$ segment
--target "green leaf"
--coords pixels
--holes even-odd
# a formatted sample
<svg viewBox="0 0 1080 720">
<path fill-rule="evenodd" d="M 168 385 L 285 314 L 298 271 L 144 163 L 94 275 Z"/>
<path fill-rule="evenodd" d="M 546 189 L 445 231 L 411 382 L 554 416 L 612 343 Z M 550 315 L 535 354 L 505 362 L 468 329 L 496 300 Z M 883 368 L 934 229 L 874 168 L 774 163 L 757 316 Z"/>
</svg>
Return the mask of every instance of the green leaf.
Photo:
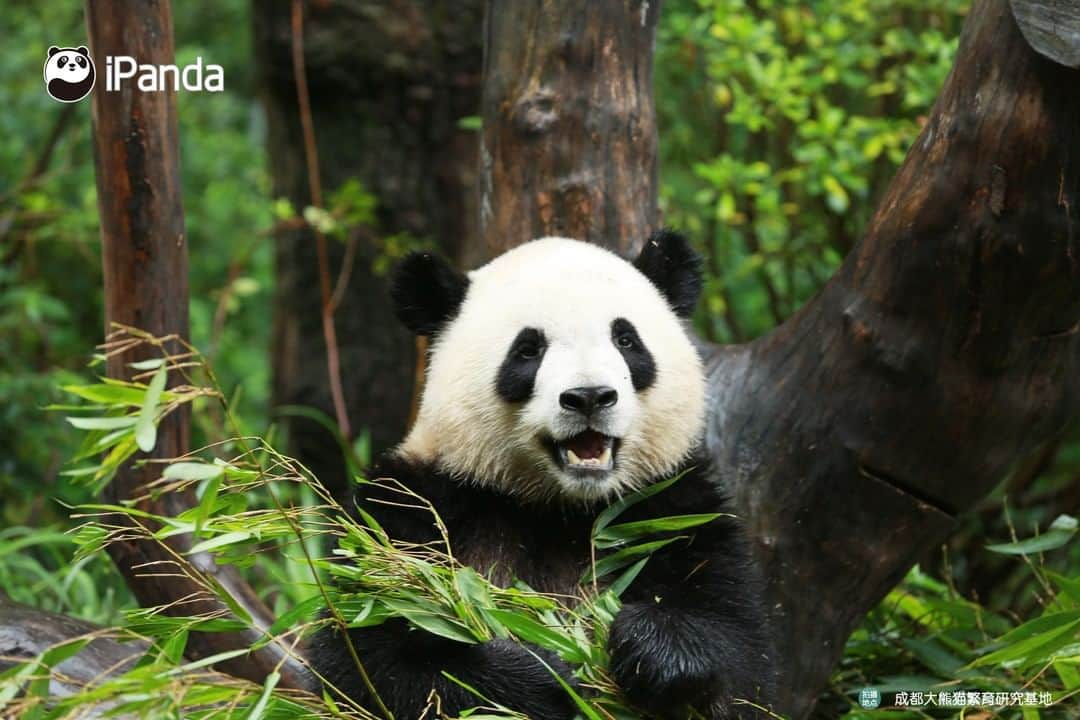
<svg viewBox="0 0 1080 720">
<path fill-rule="evenodd" d="M 257 720 L 263 716 L 274 689 L 280 680 L 280 673 L 274 670 L 266 677 L 262 691 L 257 701 L 245 716 L 249 720 Z"/>
<path fill-rule="evenodd" d="M 162 368 L 165 362 L 164 358 L 153 358 L 146 360 L 128 363 L 128 366 L 139 371 L 145 371 Z"/>
<path fill-rule="evenodd" d="M 275 636 L 298 625 L 311 615 L 318 612 L 324 606 L 324 598 L 320 595 L 315 595 L 295 605 L 286 612 L 279 616 L 267 631 L 268 635 Z"/>
<path fill-rule="evenodd" d="M 987 549 L 998 553 L 1012 555 L 1021 555 L 1034 554 L 1045 551 L 1059 548 L 1068 543 L 1077 532 L 1078 524 L 1077 518 L 1067 515 L 1061 515 L 1053 521 L 1045 533 L 1036 537 L 1012 543 L 988 545 Z"/>
<path fill-rule="evenodd" d="M 648 556 L 657 550 L 683 537 L 678 536 L 661 540 L 634 545 L 620 549 L 616 552 L 606 556 L 597 561 L 594 567 L 586 570 L 581 579 L 582 583 L 590 582 L 595 578 L 602 578 L 613 572 L 636 562 L 644 556 Z"/>
<path fill-rule="evenodd" d="M 189 628 L 181 628 L 166 639 L 161 648 L 161 656 L 168 660 L 171 664 L 176 664 L 183 661 L 183 654 L 186 648 L 189 635 Z"/>
<path fill-rule="evenodd" d="M 478 116 L 465 116 L 458 119 L 457 124 L 457 128 L 464 130 L 478 131 L 482 129 L 482 117 Z"/>
<path fill-rule="evenodd" d="M 196 554 L 202 552 L 206 552 L 230 545 L 245 541 L 252 537 L 252 533 L 248 531 L 230 531 L 195 544 L 190 549 L 187 554 Z"/>
<path fill-rule="evenodd" d="M 454 585 L 460 595 L 471 608 L 489 608 L 493 606 L 489 583 L 472 568 L 465 565 L 454 572 Z"/>
<path fill-rule="evenodd" d="M 651 485 L 627 496 L 614 503 L 598 515 L 593 528 L 593 535 L 606 527 L 615 519 L 629 508 L 667 489 L 685 475 L 687 470 L 674 477 Z"/>
<path fill-rule="evenodd" d="M 467 644 L 476 644 L 477 640 L 466 626 L 441 614 L 433 603 L 428 608 L 426 603 L 412 603 L 396 599 L 384 598 L 383 602 L 385 606 L 414 625 L 436 635 Z"/>
<path fill-rule="evenodd" d="M 523 614 L 506 610 L 494 609 L 489 612 L 521 641 L 527 642 L 555 652 L 567 662 L 578 663 L 582 662 L 586 659 L 579 645 L 571 638 L 556 629 L 547 626 Z"/>
<path fill-rule="evenodd" d="M 595 710 L 577 693 L 575 689 L 566 682 L 559 673 L 552 668 L 544 659 L 534 652 L 530 651 L 533 655 L 552 675 L 563 689 L 564 691 L 568 693 L 580 712 L 589 720 L 604 720 L 604 718 Z"/>
<path fill-rule="evenodd" d="M 129 428 L 137 424 L 138 418 L 134 416 L 120 416 L 118 417 L 69 417 L 65 418 L 71 425 L 79 429 L 86 430 L 113 430 L 123 428 Z"/>
<path fill-rule="evenodd" d="M 336 606 L 344 618 L 349 628 L 368 627 L 381 624 L 394 614 L 373 597 L 367 597 L 338 602 Z M 360 607 L 356 608 L 357 603 Z"/>
<path fill-rule="evenodd" d="M 89 385 L 70 385 L 62 386 L 62 390 L 92 402 L 113 405 L 119 404 L 137 406 L 141 406 L 145 393 L 145 388 L 134 385 L 107 383 L 100 383 Z"/>
<path fill-rule="evenodd" d="M 219 465 L 195 462 L 179 462 L 168 465 L 162 474 L 164 479 L 197 481 L 208 480 L 221 476 L 224 472 L 224 467 Z"/>
<path fill-rule="evenodd" d="M 1046 615 L 1026 623 L 1001 637 L 991 647 L 1002 645 L 1000 649 L 985 655 L 971 663 L 970 667 L 1004 664 L 1014 665 L 1018 664 L 1027 665 L 1045 661 L 1055 651 L 1076 641 L 1080 634 L 1080 610 Z"/>
<path fill-rule="evenodd" d="M 1069 662 L 1062 662 L 1060 661 L 1053 664 L 1054 669 L 1063 682 L 1065 689 L 1069 691 L 1080 688 L 1080 671 Z"/>
<path fill-rule="evenodd" d="M 643 558 L 633 565 L 625 572 L 613 583 L 609 586 L 608 591 L 618 598 L 633 582 L 649 560 L 651 556 Z"/>
<path fill-rule="evenodd" d="M 701 513 L 657 518 L 626 523 L 610 526 L 600 532 L 595 534 L 594 539 L 597 546 L 604 548 L 615 546 L 640 537 L 666 532 L 676 532 L 706 524 L 726 514 L 724 513 Z"/>
<path fill-rule="evenodd" d="M 61 663 L 77 654 L 90 642 L 91 638 L 80 638 L 51 647 L 42 654 L 41 659 L 42 664 L 48 667 L 53 668 Z"/>
<path fill-rule="evenodd" d="M 156 444 L 156 415 L 157 407 L 167 379 L 167 369 L 163 363 L 158 368 L 148 385 L 135 428 L 135 437 L 138 448 L 144 452 L 151 452 Z"/>
<path fill-rule="evenodd" d="M 826 175 L 823 179 L 823 185 L 826 192 L 826 202 L 830 209 L 837 214 L 842 214 L 846 212 L 850 204 L 850 200 L 847 192 L 837 179 L 830 175 Z"/>
</svg>

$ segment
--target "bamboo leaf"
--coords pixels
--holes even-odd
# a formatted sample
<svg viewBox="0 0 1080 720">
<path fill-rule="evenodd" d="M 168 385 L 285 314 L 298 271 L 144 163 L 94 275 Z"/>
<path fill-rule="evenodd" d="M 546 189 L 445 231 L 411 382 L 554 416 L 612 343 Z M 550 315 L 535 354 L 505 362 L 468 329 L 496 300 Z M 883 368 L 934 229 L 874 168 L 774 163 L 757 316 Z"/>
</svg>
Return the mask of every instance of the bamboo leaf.
<svg viewBox="0 0 1080 720">
<path fill-rule="evenodd" d="M 198 462 L 179 462 L 168 465 L 162 474 L 162 478 L 169 479 L 199 481 L 212 479 L 221 476 L 224 472 L 224 466 Z"/>
<path fill-rule="evenodd" d="M 267 676 L 261 693 L 257 701 L 245 716 L 249 720 L 257 720 L 263 717 L 271 696 L 281 677 L 279 671 L 273 671 Z"/>
<path fill-rule="evenodd" d="M 609 526 L 594 535 L 594 541 L 598 547 L 606 548 L 622 544 L 628 541 L 642 537 L 665 532 L 676 532 L 706 524 L 726 514 L 722 513 L 703 513 L 664 517 L 625 523 Z"/>
<path fill-rule="evenodd" d="M 156 417 L 157 407 L 167 379 L 167 370 L 163 363 L 157 370 L 148 385 L 135 428 L 135 436 L 138 447 L 144 452 L 151 452 L 156 444 Z"/>
<path fill-rule="evenodd" d="M 616 518 L 629 508 L 665 490 L 684 476 L 687 470 L 672 478 L 651 485 L 627 496 L 614 503 L 598 515 L 593 528 L 594 535 L 605 528 Z"/>
<path fill-rule="evenodd" d="M 582 577 L 581 582 L 590 582 L 595 578 L 602 578 L 615 571 L 639 561 L 644 556 L 648 556 L 657 550 L 675 541 L 683 538 L 683 535 L 671 538 L 629 546 L 621 549 L 597 561 L 594 567 L 586 571 Z"/>
<path fill-rule="evenodd" d="M 554 628 L 549 627 L 523 614 L 501 609 L 491 609 L 490 614 L 501 623 L 520 640 L 555 652 L 566 661 L 578 663 L 584 662 L 585 658 L 578 644 L 571 638 Z"/>
<path fill-rule="evenodd" d="M 988 545 L 987 549 L 1001 554 L 1018 555 L 1034 554 L 1059 548 L 1068 543 L 1076 533 L 1078 528 L 1077 518 L 1067 515 L 1061 515 L 1055 519 L 1046 532 L 1039 536 L 1012 543 Z"/>
<path fill-rule="evenodd" d="M 66 417 L 67 422 L 78 429 L 87 430 L 112 430 L 132 427 L 137 423 L 138 418 L 134 416 L 104 417 L 73 417 Z"/>
<path fill-rule="evenodd" d="M 252 533 L 248 531 L 230 531 L 198 543 L 191 547 L 187 554 L 196 554 L 202 552 L 208 552 L 216 549 L 248 540 L 252 537 Z"/>
</svg>

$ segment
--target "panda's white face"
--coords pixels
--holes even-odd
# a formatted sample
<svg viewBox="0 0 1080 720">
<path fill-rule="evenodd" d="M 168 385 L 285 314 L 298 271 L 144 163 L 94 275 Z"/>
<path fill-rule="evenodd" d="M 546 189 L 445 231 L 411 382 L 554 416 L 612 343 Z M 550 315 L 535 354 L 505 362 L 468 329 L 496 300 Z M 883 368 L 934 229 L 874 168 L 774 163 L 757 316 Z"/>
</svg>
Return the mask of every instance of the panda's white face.
<svg viewBox="0 0 1080 720">
<path fill-rule="evenodd" d="M 399 450 L 410 457 L 434 462 L 446 472 L 529 498 L 562 498 L 584 501 L 608 499 L 675 472 L 701 438 L 704 421 L 704 380 L 701 362 L 677 314 L 656 285 L 634 266 L 598 246 L 560 238 L 546 238 L 522 245 L 470 274 L 462 303 L 436 334 L 417 422 Z"/>
<path fill-rule="evenodd" d="M 69 48 L 64 48 L 50 54 L 45 66 L 45 78 L 46 82 L 58 79 L 68 83 L 75 84 L 83 82 L 92 72 L 91 64 L 87 55 L 77 49 Z"/>
</svg>

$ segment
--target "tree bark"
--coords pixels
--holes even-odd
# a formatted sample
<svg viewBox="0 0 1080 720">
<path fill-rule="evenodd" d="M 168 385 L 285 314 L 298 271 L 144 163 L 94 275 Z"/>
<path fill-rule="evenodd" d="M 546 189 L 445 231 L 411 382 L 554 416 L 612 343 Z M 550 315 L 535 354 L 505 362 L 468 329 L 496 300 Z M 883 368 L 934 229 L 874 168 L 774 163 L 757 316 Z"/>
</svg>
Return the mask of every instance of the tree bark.
<svg viewBox="0 0 1080 720">
<path fill-rule="evenodd" d="M 1005 0 L 982 0 L 970 11 L 952 74 L 863 238 L 825 289 L 795 317 L 772 334 L 745 347 L 715 351 L 708 364 L 716 401 L 709 432 L 714 455 L 735 481 L 736 499 L 754 526 L 770 584 L 783 678 L 782 708 L 798 717 L 808 712 L 858 621 L 902 576 L 920 554 L 945 540 L 955 517 L 993 489 L 1013 462 L 1059 431 L 1076 410 L 1080 376 L 1080 225 L 1075 209 L 1080 206 L 1080 74 L 1042 58 L 1026 44 Z"/>
<path fill-rule="evenodd" d="M 480 106 L 481 4 L 478 0 L 380 0 L 307 3 L 304 24 L 304 55 L 323 186 L 328 196 L 347 179 L 359 179 L 378 202 L 377 227 L 361 231 L 347 289 L 335 316 L 345 396 L 351 426 L 357 431 L 369 429 L 374 451 L 399 442 L 408 422 L 416 355 L 413 339 L 391 314 L 385 277 L 372 269 L 387 239 L 400 234 L 435 245 L 465 265 L 480 261 L 467 240 L 476 234 L 474 196 L 477 132 L 459 127 L 459 119 L 477 114 Z M 308 230 L 280 233 L 276 239 L 277 289 L 274 324 L 273 404 L 315 406 L 333 417 L 320 316 L 319 287 L 313 237 Z M 290 2 L 254 2 L 256 45 L 268 122 L 273 193 L 300 208 L 311 205 L 291 57 Z M 343 488 L 344 470 L 336 440 L 315 422 L 290 420 L 290 451 L 331 488 Z M 331 242 L 329 264 L 335 273 L 344 271 L 345 247 Z"/>
<path fill-rule="evenodd" d="M 106 56 L 128 55 L 145 64 L 174 64 L 173 36 L 170 2 L 147 3 L 136 0 L 86 1 L 86 16 L 92 56 L 100 74 L 92 105 L 94 146 L 104 272 L 106 333 L 116 323 L 135 327 L 158 336 L 188 337 L 188 261 L 180 187 L 175 92 L 140 92 L 131 83 L 114 92 L 105 92 Z M 172 563 L 172 556 L 158 544 L 142 541 L 110 543 L 109 552 L 143 607 L 165 605 L 183 598 L 194 598 L 181 607 L 184 614 L 229 612 L 227 607 L 181 574 L 167 575 L 143 569 L 154 563 Z M 273 621 L 269 612 L 231 566 L 216 566 L 210 556 L 196 555 L 190 561 L 227 589 L 263 628 Z M 164 418 L 158 426 L 156 449 L 140 458 L 172 458 L 189 450 L 189 416 L 185 408 Z M 124 467 L 104 492 L 105 501 L 116 504 L 140 494 L 141 487 L 159 477 L 157 464 Z M 254 631 L 228 634 L 191 633 L 186 653 L 196 659 L 251 644 L 262 635 Z M 221 670 L 259 682 L 282 661 L 283 651 L 273 643 L 243 659 L 222 664 Z M 169 494 L 142 502 L 140 509 L 172 517 L 195 504 L 189 495 Z M 131 379 L 130 362 L 146 358 L 134 352 L 110 357 L 106 371 L 111 378 Z M 306 683 L 306 670 L 294 661 L 284 660 L 283 681 L 296 688 Z M 191 537 L 180 537 L 171 546 L 181 554 L 191 547 Z"/>
<path fill-rule="evenodd" d="M 711 403 L 707 442 L 756 538 L 758 555 L 768 576 L 781 692 L 776 709 L 798 718 L 809 714 L 851 631 L 924 552 L 944 540 L 959 514 L 989 492 L 1016 458 L 1058 432 L 1076 409 L 1080 383 L 1080 133 L 1080 74 L 1037 55 L 1023 38 L 1005 0 L 979 0 L 970 13 L 953 73 L 863 238 L 821 293 L 773 333 L 747 345 L 723 348 L 704 345 Z M 659 3 L 533 2 L 488 4 L 481 203 L 486 248 L 501 250 L 550 232 L 563 232 L 628 252 L 655 227 L 655 143 L 643 139 L 626 152 L 604 150 L 611 138 L 642 137 L 641 118 L 648 116 L 652 31 Z M 638 97 L 611 99 L 612 109 L 598 107 L 614 88 Z M 641 83 L 626 84 L 626 68 L 634 68 Z"/>
<path fill-rule="evenodd" d="M 0 674 L 14 665 L 17 659 L 33 659 L 54 646 L 76 637 L 91 635 L 95 637 L 81 651 L 56 666 L 50 677 L 49 696 L 62 697 L 79 692 L 107 675 L 123 673 L 130 669 L 147 648 L 147 643 L 140 641 L 120 642 L 103 629 L 81 620 L 21 605 L 10 600 L 0 592 Z"/>
<path fill-rule="evenodd" d="M 652 89 L 653 42 L 661 2 L 561 2 L 489 3 L 486 17 L 483 104 L 484 133 L 480 167 L 480 228 L 484 248 L 491 257 L 530 239 L 556 235 L 597 243 L 629 254 L 638 250 L 651 228 L 657 227 L 657 131 Z"/>
</svg>

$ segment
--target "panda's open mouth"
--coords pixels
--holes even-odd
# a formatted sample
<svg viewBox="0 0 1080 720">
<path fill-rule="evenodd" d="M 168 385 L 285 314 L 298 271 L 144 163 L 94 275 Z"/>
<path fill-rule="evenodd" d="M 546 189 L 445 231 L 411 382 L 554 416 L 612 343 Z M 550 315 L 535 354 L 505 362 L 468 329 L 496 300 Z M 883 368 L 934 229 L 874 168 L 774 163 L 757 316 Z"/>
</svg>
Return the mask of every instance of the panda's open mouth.
<svg viewBox="0 0 1080 720">
<path fill-rule="evenodd" d="M 615 438 L 590 429 L 576 435 L 554 442 L 554 447 L 556 458 L 563 469 L 593 472 L 594 471 L 608 471 L 613 469 L 615 456 L 618 448 L 618 442 Z"/>
</svg>

